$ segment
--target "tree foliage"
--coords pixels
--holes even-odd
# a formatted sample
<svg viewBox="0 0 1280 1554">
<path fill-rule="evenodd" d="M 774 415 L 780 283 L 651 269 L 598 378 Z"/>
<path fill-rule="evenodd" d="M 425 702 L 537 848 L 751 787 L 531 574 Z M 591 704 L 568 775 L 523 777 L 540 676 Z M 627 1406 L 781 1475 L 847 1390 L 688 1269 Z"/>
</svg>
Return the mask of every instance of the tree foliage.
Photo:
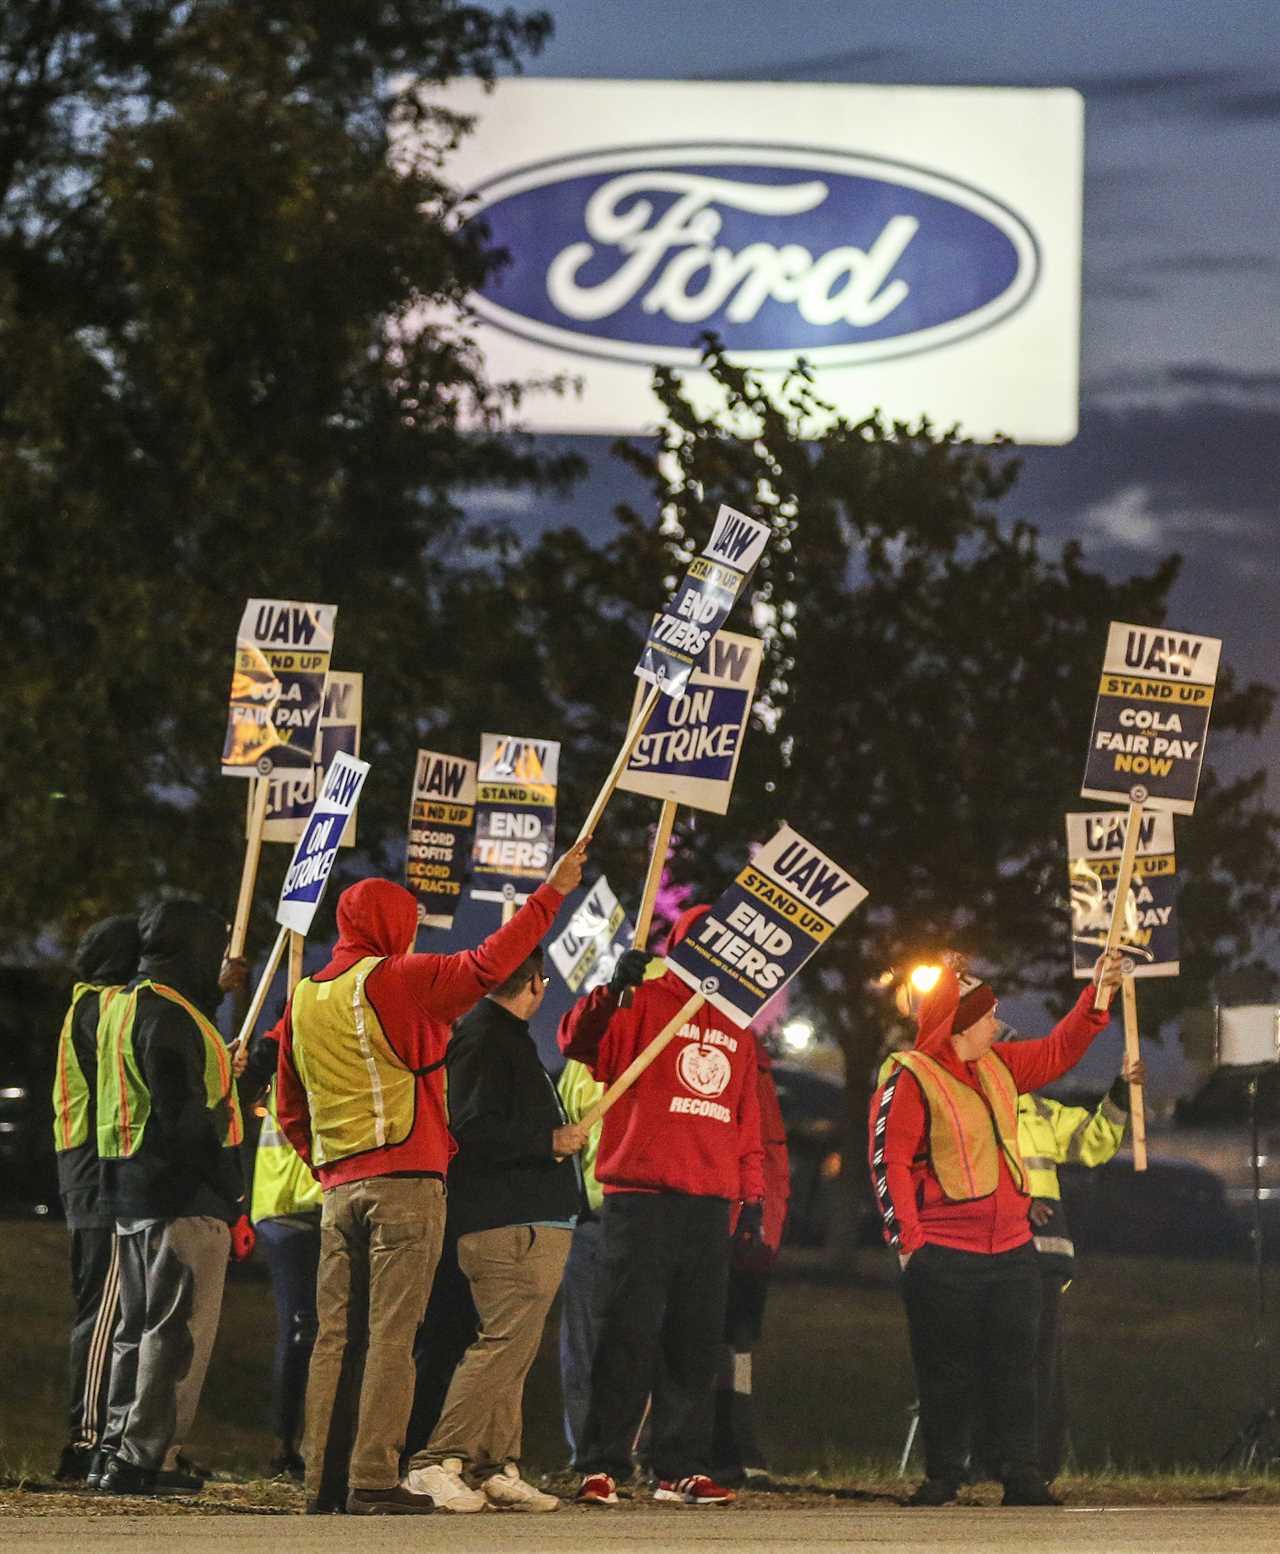
<svg viewBox="0 0 1280 1554">
<path fill-rule="evenodd" d="M 54 0 L 0 11 L 0 575 L 13 712 L 0 752 L 11 844 L 0 884 L 0 914 L 10 946 L 73 934 L 85 921 L 168 888 L 233 901 L 244 786 L 218 777 L 217 757 L 238 612 L 250 594 L 338 602 L 336 667 L 375 669 L 367 689 L 368 752 L 388 779 L 370 785 L 364 821 L 372 839 L 402 831 L 413 748 L 446 702 L 467 641 L 440 628 L 453 569 L 487 539 L 466 531 L 456 496 L 468 486 L 562 483 L 575 468 L 501 432 L 513 389 L 491 385 L 468 337 L 461 301 L 501 258 L 458 230 L 444 162 L 466 124 L 434 106 L 432 87 L 463 71 L 488 77 L 542 42 L 547 20 L 435 0 L 330 5 L 226 0 Z M 391 131 L 416 128 L 417 155 L 388 162 Z M 396 327 L 424 302 L 436 321 L 413 333 Z"/>
</svg>

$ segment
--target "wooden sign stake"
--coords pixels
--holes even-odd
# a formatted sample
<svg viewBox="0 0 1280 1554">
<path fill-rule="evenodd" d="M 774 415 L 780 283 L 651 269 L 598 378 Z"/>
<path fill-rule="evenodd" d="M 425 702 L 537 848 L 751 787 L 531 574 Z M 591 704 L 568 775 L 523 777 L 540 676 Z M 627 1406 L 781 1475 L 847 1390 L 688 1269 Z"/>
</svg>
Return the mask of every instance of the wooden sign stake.
<svg viewBox="0 0 1280 1554">
<path fill-rule="evenodd" d="M 303 934 L 289 930 L 289 948 L 287 982 L 288 995 L 291 997 L 298 983 L 303 978 L 303 965 L 305 938 Z"/>
<path fill-rule="evenodd" d="M 236 1039 L 231 1045 L 233 1056 L 249 1038 L 260 1013 L 285 950 L 290 931 L 287 927 L 280 927 L 262 975 L 256 988 Z"/>
<path fill-rule="evenodd" d="M 1135 979 L 1131 974 L 1125 974 L 1121 981 L 1126 1060 L 1131 1064 L 1139 1060 L 1140 1052 Z M 1129 1088 L 1134 1171 L 1145 1171 L 1147 1167 L 1144 1096 L 1142 1084 L 1130 1081 Z"/>
<path fill-rule="evenodd" d="M 577 837 L 577 842 L 581 843 L 592 836 L 609 801 L 635 746 L 644 730 L 662 692 L 658 685 L 652 686 L 627 734 L 620 751 Z"/>
<path fill-rule="evenodd" d="M 657 825 L 639 910 L 636 921 L 633 948 L 645 950 L 651 929 L 657 894 L 665 866 L 678 805 L 673 801 L 664 799 Z M 634 990 L 629 987 L 624 990 L 620 1000 L 620 1007 L 630 1007 Z"/>
<path fill-rule="evenodd" d="M 267 778 L 253 778 L 245 853 L 237 906 L 227 953 L 232 959 L 243 956 L 246 942 L 253 895 L 261 850 L 269 788 Z"/>
<path fill-rule="evenodd" d="M 638 1055 L 606 1090 L 600 1098 L 580 1119 L 583 1126 L 590 1130 L 656 1059 L 675 1036 L 680 1029 L 705 1003 L 705 996 L 700 992 L 695 992 L 642 1052 Z"/>
<path fill-rule="evenodd" d="M 1131 794 L 1123 848 L 1117 875 L 1111 917 L 1103 954 L 1110 954 L 1119 947 L 1139 839 L 1144 804 L 1147 794 L 1145 788 L 1135 787 Z M 1109 1007 L 1112 993 L 1099 982 L 1094 999 L 1094 1010 L 1101 1011 Z"/>
</svg>

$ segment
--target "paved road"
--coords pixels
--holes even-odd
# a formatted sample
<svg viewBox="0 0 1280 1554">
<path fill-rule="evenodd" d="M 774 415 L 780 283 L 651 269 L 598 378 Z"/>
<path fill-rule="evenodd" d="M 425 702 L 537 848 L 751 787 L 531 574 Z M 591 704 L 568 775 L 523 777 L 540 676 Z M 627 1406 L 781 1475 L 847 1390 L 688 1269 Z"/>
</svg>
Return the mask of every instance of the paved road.
<svg viewBox="0 0 1280 1554">
<path fill-rule="evenodd" d="M 461 1517 L 351 1519 L 231 1515 L 85 1518 L 65 1515 L 0 1519 L 0 1549 L 31 1554 L 229 1554 L 411 1554 L 430 1548 L 489 1554 L 526 1550 L 546 1554 L 698 1554 L 701 1550 L 759 1554 L 1001 1554 L 1274 1554 L 1280 1546 L 1280 1508 L 1232 1506 L 1039 1511 L 962 1508 L 938 1511 L 845 1507 L 806 1509 L 642 1508 L 613 1513 L 572 1509 L 551 1516 L 485 1515 Z"/>
</svg>

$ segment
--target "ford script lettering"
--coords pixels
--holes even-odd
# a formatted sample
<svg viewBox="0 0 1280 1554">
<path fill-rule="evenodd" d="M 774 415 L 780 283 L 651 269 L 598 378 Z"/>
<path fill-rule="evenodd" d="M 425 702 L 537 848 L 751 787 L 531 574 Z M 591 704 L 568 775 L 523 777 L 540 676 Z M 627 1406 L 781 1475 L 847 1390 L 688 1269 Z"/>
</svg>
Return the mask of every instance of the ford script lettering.
<svg viewBox="0 0 1280 1554">
<path fill-rule="evenodd" d="M 473 300 L 479 313 L 501 328 L 564 349 L 643 363 L 695 364 L 701 333 L 713 330 L 738 358 L 760 365 L 780 365 L 800 354 L 824 365 L 873 360 L 938 347 L 992 326 L 1019 309 L 1037 284 L 1039 247 L 1027 224 L 1001 203 L 956 180 L 906 165 L 834 151 L 736 145 L 651 147 L 570 158 L 504 174 L 478 189 L 475 215 L 511 260 Z"/>
</svg>

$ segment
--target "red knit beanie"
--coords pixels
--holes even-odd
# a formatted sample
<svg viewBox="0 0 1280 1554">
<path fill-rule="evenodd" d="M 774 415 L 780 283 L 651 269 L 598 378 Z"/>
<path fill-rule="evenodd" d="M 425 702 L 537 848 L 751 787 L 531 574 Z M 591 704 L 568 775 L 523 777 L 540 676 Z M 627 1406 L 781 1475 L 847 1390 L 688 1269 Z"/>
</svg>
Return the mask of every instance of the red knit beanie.
<svg viewBox="0 0 1280 1554">
<path fill-rule="evenodd" d="M 994 992 L 988 984 L 972 976 L 963 975 L 959 977 L 960 999 L 951 1022 L 951 1033 L 958 1035 L 965 1031 L 995 1007 L 997 1001 Z"/>
</svg>

